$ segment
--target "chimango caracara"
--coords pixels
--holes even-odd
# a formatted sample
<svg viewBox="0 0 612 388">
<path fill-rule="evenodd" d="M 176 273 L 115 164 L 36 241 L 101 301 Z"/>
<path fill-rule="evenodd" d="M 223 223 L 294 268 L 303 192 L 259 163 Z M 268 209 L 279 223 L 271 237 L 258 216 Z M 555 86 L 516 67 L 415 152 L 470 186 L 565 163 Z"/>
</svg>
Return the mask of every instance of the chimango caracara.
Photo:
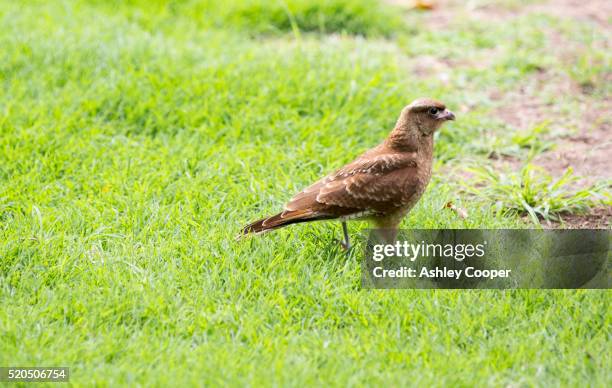
<svg viewBox="0 0 612 388">
<path fill-rule="evenodd" d="M 282 212 L 256 221 L 243 228 L 242 234 L 261 233 L 298 223 L 322 220 L 339 219 L 342 223 L 344 235 L 343 247 L 349 250 L 350 244 L 346 224 L 346 220 L 359 219 L 371 220 L 377 228 L 390 232 L 391 238 L 395 238 L 396 231 L 402 219 L 421 197 L 431 177 L 433 146 L 433 133 L 446 121 L 455 119 L 455 115 L 440 102 L 430 99 L 417 99 L 403 109 L 392 131 L 383 143 L 369 150 L 344 167 L 311 185 L 295 196 L 289 201 Z"/>
</svg>

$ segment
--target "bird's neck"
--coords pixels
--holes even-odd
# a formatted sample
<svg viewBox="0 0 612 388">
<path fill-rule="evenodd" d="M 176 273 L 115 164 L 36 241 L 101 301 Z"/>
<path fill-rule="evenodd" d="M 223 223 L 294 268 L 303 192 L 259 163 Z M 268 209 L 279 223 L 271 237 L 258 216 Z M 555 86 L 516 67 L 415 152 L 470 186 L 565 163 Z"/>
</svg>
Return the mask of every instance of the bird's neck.
<svg viewBox="0 0 612 388">
<path fill-rule="evenodd" d="M 433 152 L 433 135 L 423 136 L 420 131 L 415 131 L 407 130 L 401 127 L 396 126 L 384 142 L 391 149 L 401 152 L 413 152 L 430 157 Z"/>
</svg>

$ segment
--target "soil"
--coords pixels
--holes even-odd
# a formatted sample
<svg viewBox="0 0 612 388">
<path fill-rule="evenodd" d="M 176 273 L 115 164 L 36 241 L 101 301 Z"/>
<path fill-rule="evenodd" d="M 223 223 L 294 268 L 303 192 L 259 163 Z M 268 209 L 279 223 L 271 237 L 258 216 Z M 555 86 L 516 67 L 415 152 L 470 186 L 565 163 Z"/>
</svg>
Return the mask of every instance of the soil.
<svg viewBox="0 0 612 388">
<path fill-rule="evenodd" d="M 387 3 L 407 9 L 423 12 L 427 19 L 426 24 L 433 29 L 444 29 L 463 12 L 468 13 L 470 18 L 475 21 L 482 20 L 506 20 L 524 15 L 528 13 L 540 13 L 562 18 L 570 18 L 588 21 L 609 28 L 608 18 L 612 13 L 612 2 L 608 0 L 555 0 L 536 2 L 522 6 L 497 4 L 479 4 L 472 2 L 453 0 L 386 0 Z"/>
<path fill-rule="evenodd" d="M 542 223 L 543 227 L 549 229 L 565 228 L 568 229 L 608 229 L 612 228 L 612 207 L 606 208 L 598 208 L 593 210 L 588 214 L 584 215 L 566 214 L 561 215 L 562 222 Z"/>
<path fill-rule="evenodd" d="M 570 166 L 573 170 L 573 174 L 582 178 L 577 182 L 579 186 L 585 187 L 605 181 L 612 181 L 612 170 L 609 165 L 612 160 L 612 123 L 610 115 L 612 111 L 612 100 L 605 99 L 596 103 L 587 98 L 571 119 L 566 117 L 555 117 L 554 106 L 544 104 L 529 95 L 523 95 L 519 92 L 517 96 L 505 95 L 505 101 L 511 101 L 495 111 L 495 115 L 518 130 L 525 130 L 543 121 L 544 116 L 550 121 L 552 132 L 562 134 L 548 139 L 554 141 L 554 148 L 536 156 L 532 163 L 542 167 L 551 175 L 557 177 L 562 175 Z M 505 162 L 509 162 L 517 167 L 522 163 L 518 159 L 506 158 Z"/>
</svg>

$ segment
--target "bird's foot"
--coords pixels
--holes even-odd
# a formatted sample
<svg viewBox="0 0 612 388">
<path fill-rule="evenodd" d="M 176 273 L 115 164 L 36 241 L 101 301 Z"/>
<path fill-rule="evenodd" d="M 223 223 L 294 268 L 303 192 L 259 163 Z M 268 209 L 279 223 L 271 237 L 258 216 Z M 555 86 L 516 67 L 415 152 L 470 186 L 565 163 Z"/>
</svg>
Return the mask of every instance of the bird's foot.
<svg viewBox="0 0 612 388">
<path fill-rule="evenodd" d="M 339 244 L 343 251 L 344 251 L 348 254 L 353 247 L 351 243 L 350 242 L 348 243 L 343 240 L 337 238 L 333 238 L 333 240 L 332 241 Z"/>
<path fill-rule="evenodd" d="M 340 244 L 343 249 L 348 252 L 352 248 L 352 244 L 351 246 L 350 242 L 343 241 L 339 241 Z"/>
</svg>

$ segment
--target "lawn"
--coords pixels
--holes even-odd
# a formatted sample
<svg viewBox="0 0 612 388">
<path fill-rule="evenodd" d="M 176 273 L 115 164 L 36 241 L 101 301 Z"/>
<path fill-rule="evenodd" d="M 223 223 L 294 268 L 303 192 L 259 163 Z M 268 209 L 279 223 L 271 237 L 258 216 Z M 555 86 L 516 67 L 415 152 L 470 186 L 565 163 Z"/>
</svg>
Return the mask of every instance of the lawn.
<svg viewBox="0 0 612 388">
<path fill-rule="evenodd" d="M 370 0 L 229 1 L 224 6 L 212 1 L 0 1 L 0 366 L 70 366 L 72 385 L 196 385 L 301 386 L 308 385 L 599 386 L 612 385 L 610 290 L 578 290 L 360 290 L 360 245 L 347 257 L 336 242 L 342 234 L 338 223 L 299 225 L 262 236 L 236 241 L 238 230 L 251 220 L 279 210 L 292 194 L 380 142 L 391 129 L 402 107 L 417 97 L 428 96 L 443 100 L 457 115 L 457 121 L 445 126 L 436 139 L 434 178 L 423 198 L 402 224 L 404 228 L 487 228 L 570 227 L 565 220 L 595 211 L 610 215 L 610 150 L 611 28 L 589 14 L 564 12 L 566 6 L 508 0 L 470 2 L 470 7 L 442 1 L 430 12 Z M 571 171 L 549 163 L 562 148 L 581 136 L 596 138 L 588 154 L 603 167 L 574 163 Z M 468 212 L 465 220 L 443 206 L 450 201 Z M 354 239 L 368 226 L 357 222 L 349 227 Z"/>
</svg>

